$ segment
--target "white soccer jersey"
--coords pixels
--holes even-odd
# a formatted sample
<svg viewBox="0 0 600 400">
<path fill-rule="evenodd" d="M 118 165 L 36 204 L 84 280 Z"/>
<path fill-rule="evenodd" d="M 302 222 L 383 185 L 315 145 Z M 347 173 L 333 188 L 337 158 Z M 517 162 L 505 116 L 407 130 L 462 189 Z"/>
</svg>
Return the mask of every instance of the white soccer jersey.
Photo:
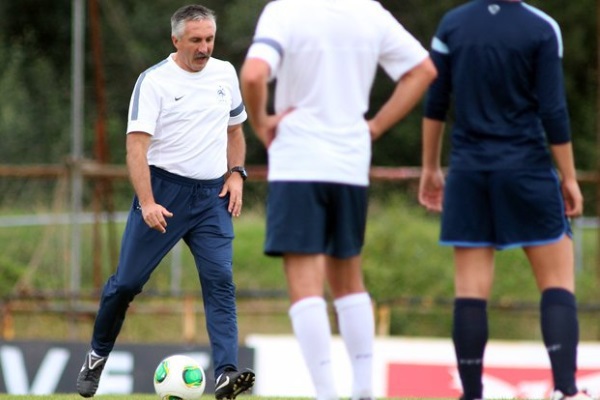
<svg viewBox="0 0 600 400">
<path fill-rule="evenodd" d="M 394 81 L 427 58 L 428 53 L 418 41 L 400 25 L 396 19 L 375 0 L 278 0 L 267 4 L 258 22 L 253 42 L 247 54 L 247 58 L 261 58 L 271 66 L 272 79 L 276 79 L 275 108 L 277 113 L 293 108 L 292 112 L 281 121 L 274 141 L 269 149 L 269 180 L 316 181 L 368 185 L 371 156 L 371 139 L 364 115 L 368 109 L 370 92 L 379 64 Z"/>
<path fill-rule="evenodd" d="M 127 133 L 138 131 L 145 132 L 152 136 L 147 156 L 149 164 L 156 166 L 178 175 L 196 179 L 213 179 L 223 176 L 227 170 L 227 128 L 231 125 L 241 124 L 247 117 L 242 101 L 237 74 L 231 63 L 217 59 L 211 58 L 203 70 L 195 73 L 186 71 L 179 67 L 171 56 L 141 74 L 135 86 L 130 103 Z"/>
</svg>

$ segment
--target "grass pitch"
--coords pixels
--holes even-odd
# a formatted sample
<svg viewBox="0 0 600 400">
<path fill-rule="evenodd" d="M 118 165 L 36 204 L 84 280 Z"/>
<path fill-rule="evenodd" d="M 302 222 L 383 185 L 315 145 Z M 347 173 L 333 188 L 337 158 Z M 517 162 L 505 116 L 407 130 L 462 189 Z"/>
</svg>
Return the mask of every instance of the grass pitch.
<svg viewBox="0 0 600 400">
<path fill-rule="evenodd" d="M 61 400 L 81 400 L 84 398 L 76 394 L 65 394 L 43 395 L 14 395 L 0 394 L 0 400 Z M 131 395 L 97 395 L 92 398 L 96 400 L 160 400 L 157 395 L 148 394 L 140 395 L 133 394 Z M 243 400 L 309 400 L 298 397 L 292 397 L 288 398 L 282 397 L 263 397 L 257 396 L 241 395 L 236 399 Z M 214 395 L 206 395 L 201 398 L 201 400 L 214 400 Z"/>
</svg>

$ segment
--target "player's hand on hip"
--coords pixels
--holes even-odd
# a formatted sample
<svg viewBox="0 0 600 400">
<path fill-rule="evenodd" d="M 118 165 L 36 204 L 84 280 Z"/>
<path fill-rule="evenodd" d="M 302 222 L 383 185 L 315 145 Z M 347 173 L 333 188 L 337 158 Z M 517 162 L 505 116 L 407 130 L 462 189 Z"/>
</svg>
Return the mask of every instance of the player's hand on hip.
<svg viewBox="0 0 600 400">
<path fill-rule="evenodd" d="M 173 214 L 165 208 L 159 204 L 153 203 L 154 204 L 146 205 L 142 206 L 142 214 L 144 221 L 149 227 L 158 231 L 162 233 L 166 233 L 167 223 L 166 218 L 169 218 L 173 216 Z"/>
<path fill-rule="evenodd" d="M 278 126 L 283 118 L 284 118 L 290 113 L 294 111 L 293 107 L 288 109 L 278 114 L 269 115 L 264 118 L 263 123 L 255 127 L 255 131 L 257 131 L 258 136 L 261 140 L 266 148 L 268 149 L 275 138 L 277 131 Z"/>
</svg>

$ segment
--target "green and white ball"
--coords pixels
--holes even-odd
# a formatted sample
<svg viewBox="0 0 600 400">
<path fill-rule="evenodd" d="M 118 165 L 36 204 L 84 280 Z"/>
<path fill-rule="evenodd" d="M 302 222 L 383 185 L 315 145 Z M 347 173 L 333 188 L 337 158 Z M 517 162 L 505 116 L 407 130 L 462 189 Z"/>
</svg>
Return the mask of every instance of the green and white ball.
<svg viewBox="0 0 600 400">
<path fill-rule="evenodd" d="M 157 367 L 154 376 L 154 388 L 161 400 L 196 400 L 200 398 L 204 392 L 206 384 L 205 374 L 203 369 L 193 358 L 183 355 L 172 355 L 162 360 Z"/>
</svg>

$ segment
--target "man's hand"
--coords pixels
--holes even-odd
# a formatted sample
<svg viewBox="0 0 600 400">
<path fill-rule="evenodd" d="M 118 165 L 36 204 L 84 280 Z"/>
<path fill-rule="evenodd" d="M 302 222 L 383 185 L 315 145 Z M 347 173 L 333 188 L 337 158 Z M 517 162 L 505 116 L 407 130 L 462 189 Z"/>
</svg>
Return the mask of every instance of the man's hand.
<svg viewBox="0 0 600 400">
<path fill-rule="evenodd" d="M 444 176 L 441 169 L 437 169 L 431 170 L 423 169 L 421 175 L 419 189 L 419 203 L 429 211 L 438 212 L 442 212 L 443 197 L 445 182 Z"/>
<path fill-rule="evenodd" d="M 566 179 L 562 181 L 561 186 L 562 191 L 565 205 L 565 213 L 567 217 L 572 218 L 578 217 L 582 215 L 584 206 L 583 203 L 583 196 L 580 189 L 579 185 L 576 179 Z"/>
<path fill-rule="evenodd" d="M 239 173 L 233 173 L 228 176 L 220 193 L 219 192 L 219 197 L 225 197 L 229 192 L 230 196 L 229 200 L 228 211 L 235 217 L 240 217 L 242 208 L 243 188 L 243 179 Z"/>
<path fill-rule="evenodd" d="M 173 214 L 165 208 L 159 204 L 154 203 L 149 205 L 145 205 L 141 207 L 142 216 L 145 222 L 150 228 L 155 229 L 162 233 L 165 233 L 167 225 L 166 218 L 169 218 L 173 216 Z"/>
</svg>

